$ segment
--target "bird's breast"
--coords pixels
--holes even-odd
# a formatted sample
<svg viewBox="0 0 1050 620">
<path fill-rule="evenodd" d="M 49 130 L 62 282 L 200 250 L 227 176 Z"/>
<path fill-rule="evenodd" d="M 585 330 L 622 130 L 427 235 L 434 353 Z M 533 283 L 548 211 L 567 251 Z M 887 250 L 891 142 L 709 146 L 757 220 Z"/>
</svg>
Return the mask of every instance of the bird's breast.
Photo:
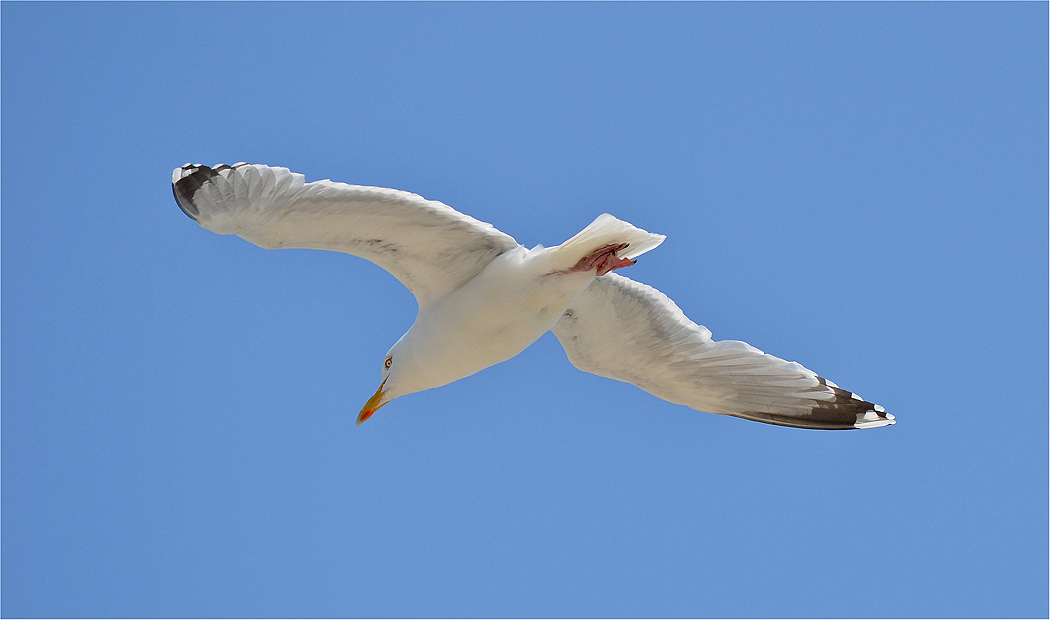
<svg viewBox="0 0 1050 620">
<path fill-rule="evenodd" d="M 516 356 L 551 328 L 567 307 L 593 279 L 593 274 L 582 273 L 560 274 L 545 273 L 522 254 L 499 257 L 467 284 L 437 302 L 421 310 L 416 322 L 409 332 L 418 361 L 425 366 L 435 387 L 449 383 Z"/>
</svg>

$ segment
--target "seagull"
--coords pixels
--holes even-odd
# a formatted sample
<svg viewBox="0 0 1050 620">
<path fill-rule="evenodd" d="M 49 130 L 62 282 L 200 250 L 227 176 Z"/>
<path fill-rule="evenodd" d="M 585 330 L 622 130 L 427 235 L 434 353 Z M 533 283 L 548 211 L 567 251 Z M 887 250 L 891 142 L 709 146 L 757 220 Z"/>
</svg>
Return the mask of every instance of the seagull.
<svg viewBox="0 0 1050 620">
<path fill-rule="evenodd" d="M 243 163 L 232 165 L 187 164 L 172 171 L 174 199 L 184 213 L 206 229 L 219 234 L 234 234 L 264 249 L 303 248 L 337 251 L 365 258 L 391 273 L 415 295 L 419 310 L 413 325 L 384 355 L 379 387 L 360 412 L 357 426 L 398 397 L 449 384 L 514 357 L 549 330 L 555 334 L 575 368 L 607 378 L 630 383 L 663 400 L 697 410 L 783 426 L 826 430 L 882 427 L 896 423 L 893 414 L 799 365 L 773 356 L 740 341 L 714 341 L 710 330 L 691 321 L 673 301 L 657 290 L 613 272 L 634 265 L 639 256 L 657 247 L 664 239 L 605 213 L 560 246 L 526 249 L 507 234 L 441 203 L 404 191 L 321 180 L 310 182 L 287 168 Z"/>
</svg>

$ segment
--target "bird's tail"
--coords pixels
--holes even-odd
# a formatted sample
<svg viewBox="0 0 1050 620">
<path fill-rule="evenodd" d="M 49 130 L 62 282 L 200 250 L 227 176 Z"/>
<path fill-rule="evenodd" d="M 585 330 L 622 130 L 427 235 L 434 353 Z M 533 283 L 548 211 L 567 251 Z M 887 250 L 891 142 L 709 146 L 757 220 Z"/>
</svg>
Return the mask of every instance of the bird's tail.
<svg viewBox="0 0 1050 620">
<path fill-rule="evenodd" d="M 573 262 L 580 257 L 604 246 L 616 244 L 627 244 L 625 248 L 617 252 L 617 256 L 626 259 L 633 259 L 661 244 L 666 236 L 645 231 L 606 213 L 601 215 L 580 232 L 552 250 Z"/>
</svg>

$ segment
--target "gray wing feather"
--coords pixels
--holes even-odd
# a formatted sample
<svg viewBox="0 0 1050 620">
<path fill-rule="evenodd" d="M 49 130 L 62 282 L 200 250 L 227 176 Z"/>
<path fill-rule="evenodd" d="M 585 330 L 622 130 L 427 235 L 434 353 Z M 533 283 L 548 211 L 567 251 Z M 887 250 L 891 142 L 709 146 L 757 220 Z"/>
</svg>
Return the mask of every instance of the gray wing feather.
<svg viewBox="0 0 1050 620">
<path fill-rule="evenodd" d="M 711 413 L 729 415 L 779 425 L 819 429 L 871 428 L 895 423 L 883 408 L 840 388 L 797 363 L 782 360 L 740 341 L 713 341 L 709 330 L 689 320 L 673 301 L 655 289 L 614 273 L 597 278 L 570 306 L 552 329 L 572 362 L 580 370 L 635 385 L 661 399 Z"/>
<path fill-rule="evenodd" d="M 327 180 L 306 183 L 304 177 L 285 168 L 241 163 L 211 167 L 187 164 L 173 172 L 173 193 L 181 209 L 202 226 L 219 234 L 235 234 L 263 248 L 306 248 L 337 251 L 365 258 L 390 272 L 415 294 L 421 306 L 450 293 L 472 278 L 495 257 L 518 245 L 514 239 L 491 226 L 437 202 L 403 191 L 338 183 Z"/>
</svg>

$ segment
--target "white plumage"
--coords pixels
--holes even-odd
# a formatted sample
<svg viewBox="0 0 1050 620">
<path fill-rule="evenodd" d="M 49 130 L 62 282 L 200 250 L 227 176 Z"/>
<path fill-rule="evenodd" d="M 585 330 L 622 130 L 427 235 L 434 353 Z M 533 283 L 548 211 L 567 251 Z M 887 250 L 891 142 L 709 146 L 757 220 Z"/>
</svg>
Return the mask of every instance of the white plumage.
<svg viewBox="0 0 1050 620">
<path fill-rule="evenodd" d="M 824 429 L 867 428 L 893 424 L 895 419 L 880 407 L 834 385 L 800 365 L 768 355 L 740 341 L 713 341 L 709 330 L 690 321 L 672 301 L 655 289 L 610 272 L 633 264 L 633 259 L 657 246 L 665 239 L 605 214 L 559 247 L 526 249 L 509 236 L 443 204 L 403 191 L 323 181 L 306 183 L 303 176 L 282 168 L 242 163 L 231 166 L 184 165 L 173 172 L 173 190 L 180 208 L 200 225 L 219 234 L 235 234 L 263 248 L 308 248 L 340 251 L 369 259 L 392 274 L 414 293 L 420 306 L 415 323 L 386 355 L 381 385 L 357 418 L 359 424 L 396 397 L 450 383 L 517 355 L 549 329 L 554 332 L 577 369 L 634 384 L 662 399 L 704 411 L 782 425 Z"/>
</svg>

